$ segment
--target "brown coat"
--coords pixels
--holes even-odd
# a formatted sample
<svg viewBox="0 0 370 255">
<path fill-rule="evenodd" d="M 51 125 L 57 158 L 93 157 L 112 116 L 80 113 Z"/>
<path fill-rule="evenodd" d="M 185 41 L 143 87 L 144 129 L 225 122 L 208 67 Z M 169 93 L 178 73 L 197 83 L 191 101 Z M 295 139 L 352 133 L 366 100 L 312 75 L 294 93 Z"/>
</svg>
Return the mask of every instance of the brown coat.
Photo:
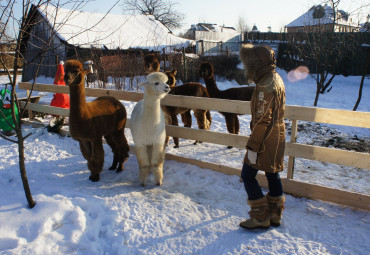
<svg viewBox="0 0 370 255">
<path fill-rule="evenodd" d="M 284 84 L 279 74 L 274 71 L 271 71 L 261 77 L 256 84 L 256 88 L 252 96 L 251 103 L 251 112 L 252 116 L 250 125 L 251 129 L 251 135 L 247 144 L 247 148 L 257 153 L 257 162 L 255 165 L 250 163 L 246 154 L 243 162 L 250 165 L 256 169 L 271 173 L 279 172 L 283 170 L 284 153 L 285 145 L 285 125 L 284 121 L 285 103 L 285 89 Z"/>
</svg>

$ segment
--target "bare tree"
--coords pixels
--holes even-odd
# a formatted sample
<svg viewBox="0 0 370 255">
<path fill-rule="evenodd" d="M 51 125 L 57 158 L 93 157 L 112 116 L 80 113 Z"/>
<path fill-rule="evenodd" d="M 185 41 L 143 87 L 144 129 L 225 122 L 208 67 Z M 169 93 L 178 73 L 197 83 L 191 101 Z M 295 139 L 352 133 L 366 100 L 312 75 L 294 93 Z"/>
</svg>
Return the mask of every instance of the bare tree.
<svg viewBox="0 0 370 255">
<path fill-rule="evenodd" d="M 366 53 L 366 60 L 363 73 L 362 76 L 360 84 L 358 97 L 354 107 L 353 106 L 353 111 L 356 111 L 358 106 L 360 102 L 362 97 L 362 93 L 364 82 L 365 77 L 368 72 L 369 68 L 370 60 L 370 47 L 366 45 L 362 47 L 364 48 L 364 50 Z"/>
<path fill-rule="evenodd" d="M 250 26 L 249 26 L 244 17 L 239 16 L 238 18 L 237 29 L 240 33 L 244 33 L 251 30 Z"/>
<path fill-rule="evenodd" d="M 23 186 L 29 207 L 33 208 L 36 204 L 32 197 L 27 176 L 25 162 L 25 151 L 24 142 L 31 134 L 22 135 L 22 122 L 16 117 L 23 115 L 26 109 L 20 110 L 18 99 L 16 94 L 17 74 L 20 68 L 24 68 L 31 64 L 37 66 L 34 70 L 33 89 L 39 71 L 43 64 L 43 61 L 50 48 L 53 47 L 54 39 L 58 31 L 56 30 L 64 25 L 56 22 L 56 17 L 58 12 L 63 6 L 68 5 L 70 11 L 69 15 L 83 7 L 87 3 L 83 0 L 72 0 L 68 1 L 54 0 L 23 0 L 21 8 L 23 9 L 19 18 L 14 15 L 15 8 L 20 8 L 16 0 L 1 1 L 0 8 L 1 12 L 0 19 L 0 43 L 6 41 L 10 44 L 14 45 L 13 63 L 11 67 L 10 65 L 0 57 L 0 63 L 4 68 L 8 76 L 11 89 L 10 103 L 12 124 L 8 120 L 7 124 L 12 127 L 15 132 L 15 137 L 6 136 L 0 132 L 0 137 L 10 142 L 18 144 L 19 165 Z M 37 61 L 33 63 L 28 63 L 24 57 L 22 49 L 26 47 L 24 40 L 25 37 L 37 37 L 37 34 L 31 34 L 32 27 L 36 25 L 40 20 L 33 18 L 39 8 L 43 7 L 46 5 L 51 5 L 55 7 L 56 12 L 53 20 L 49 20 L 49 37 L 45 38 L 33 38 L 39 41 L 40 46 Z M 14 29 L 15 32 L 13 37 L 7 32 L 7 28 Z M 27 98 L 26 105 L 30 102 L 30 98 L 33 90 L 32 88 Z M 5 118 L 4 114 L 0 110 L 0 117 Z M 23 63 L 22 67 L 19 63 Z"/>
<path fill-rule="evenodd" d="M 181 23 L 184 18 L 184 14 L 175 9 L 177 3 L 170 0 L 125 0 L 124 5 L 127 9 L 133 13 L 137 13 L 141 14 L 152 15 L 159 21 L 168 28 L 172 29 L 181 27 Z"/>
<path fill-rule="evenodd" d="M 357 42 L 353 39 L 354 37 L 353 33 L 337 33 L 340 31 L 336 31 L 336 25 L 340 18 L 348 18 L 349 14 L 339 10 L 338 7 L 340 0 L 331 0 L 326 2 L 328 2 L 331 9 L 330 13 L 326 12 L 325 7 L 320 5 L 312 7 L 313 13 L 313 17 L 317 22 L 317 24 L 313 26 L 305 26 L 305 39 L 304 43 L 296 43 L 294 48 L 299 54 L 303 61 L 311 66 L 311 75 L 316 81 L 316 93 L 314 102 L 314 106 L 317 106 L 319 95 L 330 91 L 332 87 L 332 82 L 336 75 L 342 73 L 347 61 L 355 54 L 356 48 L 358 48 Z M 323 21 L 327 19 L 327 15 L 331 16 L 331 21 L 329 24 Z"/>
</svg>

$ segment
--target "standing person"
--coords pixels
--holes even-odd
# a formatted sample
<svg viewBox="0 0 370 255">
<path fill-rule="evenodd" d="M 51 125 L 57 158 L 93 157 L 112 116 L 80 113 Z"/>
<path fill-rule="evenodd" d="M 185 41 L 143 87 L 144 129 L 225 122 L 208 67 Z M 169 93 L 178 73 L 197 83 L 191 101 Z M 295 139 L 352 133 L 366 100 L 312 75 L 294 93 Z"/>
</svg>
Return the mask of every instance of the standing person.
<svg viewBox="0 0 370 255">
<path fill-rule="evenodd" d="M 283 81 L 279 75 L 275 70 L 276 66 L 275 55 L 274 51 L 268 46 L 254 46 L 251 44 L 244 44 L 240 50 L 240 57 L 246 70 L 246 78 L 256 84 L 256 88 L 251 99 L 251 123 L 250 121 L 251 134 L 246 146 L 247 150 L 244 160 L 241 175 L 248 197 L 248 203 L 252 209 L 249 211 L 250 219 L 239 223 L 242 228 L 249 229 L 261 228 L 266 229 L 271 226 L 279 226 L 284 206 L 285 199 L 279 174 L 283 170 L 285 141 L 285 125 L 284 121 L 285 101 L 285 89 Z M 258 170 L 264 171 L 267 178 L 269 191 L 268 194 L 264 195 L 256 179 Z"/>
</svg>

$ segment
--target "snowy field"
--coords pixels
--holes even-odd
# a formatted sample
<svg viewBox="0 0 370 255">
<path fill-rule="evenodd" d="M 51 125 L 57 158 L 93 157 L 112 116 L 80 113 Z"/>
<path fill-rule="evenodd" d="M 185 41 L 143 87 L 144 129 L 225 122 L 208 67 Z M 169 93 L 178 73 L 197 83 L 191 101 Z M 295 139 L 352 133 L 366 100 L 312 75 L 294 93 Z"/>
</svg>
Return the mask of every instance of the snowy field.
<svg viewBox="0 0 370 255">
<path fill-rule="evenodd" d="M 62 137 L 43 128 L 24 127 L 24 134 L 33 133 L 25 142 L 26 167 L 32 193 L 37 205 L 31 210 L 27 206 L 18 167 L 17 145 L 0 138 L 0 192 L 0 254 L 202 254 L 369 254 L 370 212 L 360 211 L 334 204 L 298 198 L 288 195 L 282 225 L 278 228 L 250 231 L 240 229 L 238 223 L 248 217 L 249 207 L 246 202 L 247 196 L 238 176 L 230 176 L 170 160 L 165 161 L 163 186 L 154 186 L 154 178 L 150 176 L 147 187 L 139 187 L 138 168 L 135 155 L 131 154 L 124 171 L 120 174 L 107 170 L 111 163 L 112 155 L 109 147 L 105 145 L 105 162 L 100 182 L 93 183 L 88 180 L 89 171 L 79 149 L 78 143 L 69 137 Z M 360 169 L 300 159 L 296 159 L 294 179 L 370 195 L 370 178 L 369 169 Z M 172 139 L 166 152 L 234 167 L 241 168 L 245 150 L 205 143 L 194 146 L 190 140 L 180 139 L 180 149 L 174 149 Z M 369 141 L 370 129 L 300 123 L 302 131 L 298 133 L 298 142 L 310 144 L 336 137 L 349 141 Z M 352 110 L 357 98 L 361 77 L 338 77 L 333 80 L 334 85 L 329 94 L 320 95 L 318 107 Z M 316 85 L 311 76 L 295 82 L 288 79 L 291 75 L 279 70 L 286 86 L 287 105 L 313 106 Z M 366 78 L 361 102 L 357 111 L 370 112 L 370 80 Z M 224 119 L 218 112 L 212 112 L 212 131 L 226 132 Z M 249 115 L 240 116 L 241 134 L 249 135 Z M 218 80 L 220 89 L 237 86 L 235 82 Z M 40 102 L 49 104 L 53 94 L 46 94 Z M 123 102 L 130 116 L 134 104 L 130 102 Z M 38 83 L 52 83 L 53 79 L 39 78 Z M 126 130 L 127 139 L 132 143 L 130 132 Z M 286 178 L 286 170 L 280 175 Z M 193 127 L 197 126 L 193 117 Z"/>
</svg>

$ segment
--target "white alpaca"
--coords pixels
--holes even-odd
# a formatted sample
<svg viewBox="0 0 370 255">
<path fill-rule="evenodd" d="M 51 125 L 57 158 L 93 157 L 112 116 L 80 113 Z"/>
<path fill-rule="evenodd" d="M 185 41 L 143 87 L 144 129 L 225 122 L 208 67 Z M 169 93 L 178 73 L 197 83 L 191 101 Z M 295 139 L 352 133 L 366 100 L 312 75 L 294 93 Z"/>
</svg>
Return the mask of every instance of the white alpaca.
<svg viewBox="0 0 370 255">
<path fill-rule="evenodd" d="M 135 147 L 136 155 L 139 166 L 139 181 L 142 186 L 146 186 L 146 179 L 150 172 L 152 172 L 154 176 L 157 185 L 162 185 L 164 156 L 165 152 L 165 141 L 166 137 L 165 126 L 165 117 L 160 105 L 160 100 L 170 91 L 170 87 L 166 83 L 168 79 L 164 73 L 156 72 L 148 75 L 146 81 L 138 85 L 144 87 L 144 99 L 138 102 L 133 109 L 131 117 L 131 131 Z"/>
</svg>

